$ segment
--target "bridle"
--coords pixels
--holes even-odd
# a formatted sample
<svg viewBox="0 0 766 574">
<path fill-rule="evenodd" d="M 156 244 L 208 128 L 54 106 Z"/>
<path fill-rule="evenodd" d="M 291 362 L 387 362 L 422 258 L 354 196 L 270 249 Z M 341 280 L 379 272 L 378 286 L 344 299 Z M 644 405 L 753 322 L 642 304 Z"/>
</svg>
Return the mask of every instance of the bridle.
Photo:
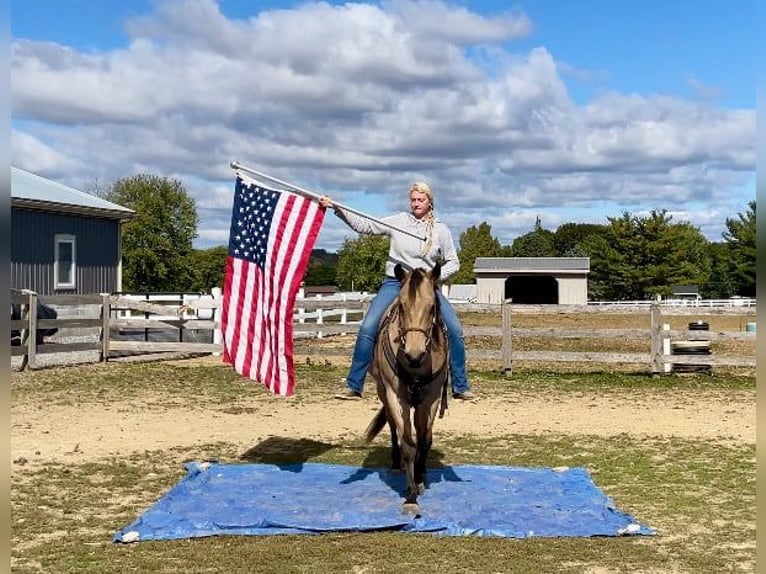
<svg viewBox="0 0 766 574">
<path fill-rule="evenodd" d="M 404 347 L 407 333 L 414 332 L 418 332 L 423 334 L 426 340 L 425 345 L 426 351 L 430 351 L 433 335 L 434 327 L 436 326 L 437 318 L 435 308 L 432 308 L 431 312 L 432 318 L 431 322 L 427 330 L 418 327 L 402 328 L 402 320 L 399 321 L 399 329 L 398 333 L 400 344 Z M 401 308 L 401 303 L 392 307 L 390 314 L 390 319 L 393 320 L 398 315 Z"/>
</svg>

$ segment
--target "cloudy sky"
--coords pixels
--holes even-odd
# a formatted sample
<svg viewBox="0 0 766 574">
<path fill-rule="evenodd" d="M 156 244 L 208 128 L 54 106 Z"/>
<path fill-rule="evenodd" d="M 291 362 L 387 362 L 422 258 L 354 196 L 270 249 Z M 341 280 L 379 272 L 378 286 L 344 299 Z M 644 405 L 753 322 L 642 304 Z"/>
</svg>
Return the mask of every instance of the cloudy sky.
<svg viewBox="0 0 766 574">
<path fill-rule="evenodd" d="M 363 3 L 220 0 L 23 0 L 11 6 L 11 48 L 12 164 L 83 190 L 145 172 L 181 179 L 196 202 L 200 219 L 198 248 L 227 243 L 234 179 L 232 160 L 378 216 L 406 209 L 406 189 L 413 180 L 428 180 L 436 194 L 437 212 L 458 239 L 461 232 L 486 220 L 503 245 L 531 230 L 538 216 L 547 230 L 569 221 L 606 223 L 608 216 L 662 209 L 699 227 L 710 240 L 720 240 L 726 218 L 741 213 L 755 196 L 756 129 L 755 0 L 615 0 L 489 2 L 393 1 Z M 316 245 L 334 252 L 352 232 L 329 215 Z"/>
</svg>

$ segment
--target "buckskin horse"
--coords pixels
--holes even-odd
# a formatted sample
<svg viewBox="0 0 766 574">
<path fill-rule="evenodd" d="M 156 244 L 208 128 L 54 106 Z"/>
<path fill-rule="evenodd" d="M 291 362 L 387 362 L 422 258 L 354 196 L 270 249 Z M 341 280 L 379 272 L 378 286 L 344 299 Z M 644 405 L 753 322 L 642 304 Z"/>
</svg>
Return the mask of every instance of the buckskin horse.
<svg viewBox="0 0 766 574">
<path fill-rule="evenodd" d="M 448 360 L 448 340 L 439 309 L 439 302 L 436 291 L 441 268 L 438 263 L 430 272 L 419 268 L 408 273 L 400 264 L 395 266 L 395 275 L 401 285 L 398 297 L 389 307 L 381 322 L 369 372 L 377 383 L 377 394 L 383 405 L 366 429 L 366 439 L 369 444 L 387 423 L 391 434 L 392 469 L 405 470 L 406 478 L 405 502 L 402 507 L 402 513 L 417 515 L 419 511 L 417 496 L 424 493 L 427 458 L 432 445 L 432 431 L 437 412 L 441 418 L 447 406 L 447 392 L 449 375 Z"/>
</svg>

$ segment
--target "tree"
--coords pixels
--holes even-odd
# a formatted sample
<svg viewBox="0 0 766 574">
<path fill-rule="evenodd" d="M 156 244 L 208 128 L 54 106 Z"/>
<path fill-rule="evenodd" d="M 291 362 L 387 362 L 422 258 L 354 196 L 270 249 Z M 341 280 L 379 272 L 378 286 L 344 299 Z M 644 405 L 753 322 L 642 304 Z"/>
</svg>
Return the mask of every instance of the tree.
<svg viewBox="0 0 766 574">
<path fill-rule="evenodd" d="M 374 235 L 362 235 L 355 239 L 346 238 L 341 248 L 338 252 L 338 263 L 336 279 L 340 288 L 345 290 L 368 291 L 377 291 L 385 272 L 385 265 L 387 261 L 390 242 L 389 237 Z"/>
<path fill-rule="evenodd" d="M 554 236 L 552 232 L 543 228 L 539 217 L 537 217 L 534 228 L 531 232 L 516 238 L 511 245 L 511 256 L 516 257 L 552 257 L 556 255 L 556 250 L 554 246 Z"/>
<path fill-rule="evenodd" d="M 583 247 L 588 239 L 594 235 L 604 235 L 607 229 L 606 225 L 585 223 L 577 223 L 571 222 L 560 225 L 553 234 L 553 245 L 556 256 L 563 257 L 577 257 L 590 256 Z"/>
<path fill-rule="evenodd" d="M 337 281 L 338 256 L 334 253 L 329 253 L 323 249 L 313 249 L 304 279 L 305 285 L 309 286 L 336 285 Z"/>
<path fill-rule="evenodd" d="M 178 286 L 178 291 L 191 292 L 203 292 L 208 293 L 214 287 L 223 287 L 226 259 L 228 252 L 228 246 L 218 246 L 204 250 L 194 250 L 188 255 L 186 266 L 189 272 L 187 284 Z"/>
<path fill-rule="evenodd" d="M 124 222 L 122 230 L 123 272 L 124 285 L 127 290 L 146 292 L 177 291 L 194 281 L 189 266 L 189 256 L 192 252 L 192 241 L 197 235 L 198 219 L 194 200 L 188 195 L 181 181 L 153 175 L 142 174 L 118 180 L 112 187 L 106 199 L 135 211 L 137 216 Z"/>
<path fill-rule="evenodd" d="M 461 284 L 475 283 L 474 272 L 475 261 L 477 257 L 502 257 L 502 248 L 498 240 L 491 235 L 491 226 L 483 221 L 478 227 L 473 226 L 460 234 L 458 256 L 460 267 L 457 273 L 450 279 L 450 283 Z"/>
<path fill-rule="evenodd" d="M 700 293 L 703 298 L 717 299 L 730 297 L 736 293 L 735 266 L 732 252 L 733 250 L 731 244 L 724 242 L 710 243 L 709 248 L 709 252 L 711 263 L 711 272 L 708 281 L 700 288 Z"/>
<path fill-rule="evenodd" d="M 748 202 L 748 209 L 744 214 L 739 212 L 737 218 L 726 218 L 727 231 L 723 233 L 724 240 L 731 246 L 734 266 L 733 270 L 737 294 L 749 297 L 755 297 L 756 291 L 756 199 Z"/>
<path fill-rule="evenodd" d="M 593 236 L 584 242 L 584 248 L 591 256 L 591 292 L 594 297 L 619 300 L 641 300 L 659 295 L 670 295 L 674 286 L 682 284 L 703 284 L 707 282 L 710 272 L 710 260 L 707 240 L 698 229 L 687 222 L 672 223 L 672 217 L 663 211 L 653 211 L 646 217 L 633 216 L 626 212 L 617 218 L 610 218 L 609 232 L 604 236 Z"/>
</svg>

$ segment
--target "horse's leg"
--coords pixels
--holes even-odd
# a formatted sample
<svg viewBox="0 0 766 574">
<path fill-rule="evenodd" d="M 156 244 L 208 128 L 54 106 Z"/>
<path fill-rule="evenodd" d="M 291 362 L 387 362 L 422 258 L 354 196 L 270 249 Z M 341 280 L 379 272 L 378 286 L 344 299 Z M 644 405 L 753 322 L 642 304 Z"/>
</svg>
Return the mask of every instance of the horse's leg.
<svg viewBox="0 0 766 574">
<path fill-rule="evenodd" d="M 405 472 L 406 481 L 405 502 L 402 508 L 402 513 L 416 515 L 418 512 L 417 500 L 418 490 L 414 478 L 414 467 L 417 448 L 413 431 L 413 426 L 411 418 L 411 410 L 406 396 L 399 396 L 395 389 L 390 386 L 385 391 L 385 401 L 390 420 L 393 424 L 398 440 L 398 450 L 400 454 L 401 466 Z M 402 393 L 406 394 L 403 388 Z"/>
<path fill-rule="evenodd" d="M 403 512 L 409 514 L 417 514 L 419 510 L 417 502 L 417 498 L 419 491 L 415 479 L 415 459 L 417 452 L 417 447 L 412 433 L 411 426 L 407 419 L 407 427 L 400 439 L 400 448 L 402 455 L 403 466 L 405 470 L 407 486 L 406 485 L 405 502 L 403 508 Z"/>
<path fill-rule="evenodd" d="M 395 424 L 393 422 L 389 422 L 389 426 L 391 439 L 391 469 L 401 471 L 402 469 L 402 460 L 401 451 L 399 446 L 398 435 Z"/>
<path fill-rule="evenodd" d="M 415 410 L 414 420 L 417 439 L 417 452 L 414 471 L 415 479 L 419 493 L 423 494 L 425 490 L 425 479 L 427 471 L 427 460 L 432 446 L 433 434 L 433 426 L 438 409 L 440 392 L 439 392 L 421 403 Z"/>
<path fill-rule="evenodd" d="M 410 408 L 406 396 L 400 397 L 395 388 L 398 382 L 394 381 L 383 386 L 379 390 L 379 397 L 384 404 L 392 437 L 392 463 L 398 451 L 400 466 L 405 472 L 406 480 L 405 503 L 402 508 L 402 512 L 408 514 L 417 514 L 418 510 L 417 503 L 417 490 L 414 480 L 414 462 L 416 451 L 416 446 L 412 432 L 412 426 Z M 397 439 L 394 444 L 394 435 Z"/>
<path fill-rule="evenodd" d="M 432 430 L 428 415 L 428 405 L 422 404 L 415 410 L 415 427 L 417 439 L 417 451 L 414 468 L 414 477 L 419 493 L 423 494 L 425 490 L 426 463 L 428 455 L 432 445 Z"/>
</svg>

